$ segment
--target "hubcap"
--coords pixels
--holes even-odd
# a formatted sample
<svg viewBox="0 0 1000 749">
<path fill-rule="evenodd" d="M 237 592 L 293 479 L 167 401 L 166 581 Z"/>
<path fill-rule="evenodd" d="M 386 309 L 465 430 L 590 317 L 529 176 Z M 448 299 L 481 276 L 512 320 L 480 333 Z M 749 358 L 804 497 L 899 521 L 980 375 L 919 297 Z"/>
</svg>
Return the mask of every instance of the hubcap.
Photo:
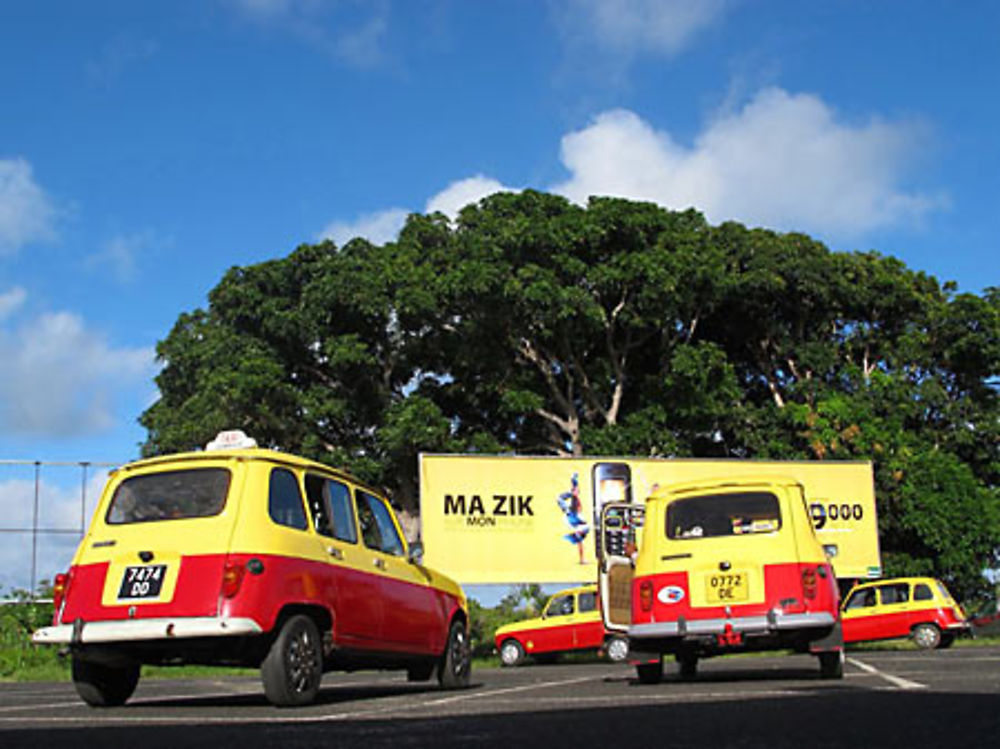
<svg viewBox="0 0 1000 749">
<path fill-rule="evenodd" d="M 506 665 L 513 665 L 519 658 L 518 647 L 512 643 L 509 643 L 503 647 L 501 653 L 501 660 Z"/>
<path fill-rule="evenodd" d="M 307 691 L 312 685 L 318 661 L 318 652 L 316 646 L 308 632 L 304 631 L 291 640 L 287 653 L 288 668 L 290 684 L 295 692 L 300 693 Z"/>
</svg>

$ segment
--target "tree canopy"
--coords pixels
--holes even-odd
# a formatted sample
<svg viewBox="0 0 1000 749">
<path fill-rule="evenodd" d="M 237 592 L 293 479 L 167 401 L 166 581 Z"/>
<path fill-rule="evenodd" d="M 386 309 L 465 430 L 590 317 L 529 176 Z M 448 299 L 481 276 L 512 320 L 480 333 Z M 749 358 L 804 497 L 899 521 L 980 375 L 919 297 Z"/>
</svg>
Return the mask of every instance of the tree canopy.
<svg viewBox="0 0 1000 749">
<path fill-rule="evenodd" d="M 207 309 L 184 313 L 160 345 L 159 400 L 139 418 L 148 431 L 146 455 L 196 448 L 224 428 L 242 427 L 262 443 L 342 466 L 389 488 L 404 507 L 416 503 L 416 454 L 421 451 L 510 452 L 537 454 L 798 459 L 865 459 L 874 461 L 883 559 L 888 573 L 936 573 L 966 596 L 982 586 L 981 569 L 996 565 L 1000 535 L 1000 288 L 967 294 L 877 252 L 838 253 L 802 234 L 753 229 L 731 222 L 712 227 L 696 210 L 678 212 L 624 199 L 592 198 L 585 208 L 549 193 L 499 193 L 463 209 L 454 221 L 440 214 L 410 216 L 397 241 L 378 246 L 357 238 L 341 248 L 330 242 L 301 246 L 286 257 L 228 271 L 210 294 Z"/>
</svg>

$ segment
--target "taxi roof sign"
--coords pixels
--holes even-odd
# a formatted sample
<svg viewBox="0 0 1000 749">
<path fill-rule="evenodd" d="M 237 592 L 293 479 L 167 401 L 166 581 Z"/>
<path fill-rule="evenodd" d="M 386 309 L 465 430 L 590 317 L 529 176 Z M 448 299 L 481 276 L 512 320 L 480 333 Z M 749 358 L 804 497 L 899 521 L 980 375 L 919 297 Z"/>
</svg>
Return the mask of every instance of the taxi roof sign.
<svg viewBox="0 0 1000 749">
<path fill-rule="evenodd" d="M 248 436 L 241 430 L 226 430 L 218 433 L 215 438 L 206 445 L 205 450 L 209 451 L 231 449 L 245 449 L 258 447 L 256 440 Z"/>
</svg>

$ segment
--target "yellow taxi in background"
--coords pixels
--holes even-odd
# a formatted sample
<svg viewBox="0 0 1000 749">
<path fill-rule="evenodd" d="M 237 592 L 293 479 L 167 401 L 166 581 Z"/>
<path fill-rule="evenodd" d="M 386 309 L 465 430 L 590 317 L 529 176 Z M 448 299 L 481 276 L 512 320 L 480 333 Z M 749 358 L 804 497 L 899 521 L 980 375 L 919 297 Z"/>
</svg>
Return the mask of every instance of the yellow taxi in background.
<svg viewBox="0 0 1000 749">
<path fill-rule="evenodd" d="M 970 626 L 962 609 L 941 581 L 927 577 L 908 577 L 879 580 L 857 585 L 849 592 L 843 603 L 841 617 L 845 643 L 908 637 L 921 649 L 945 648 L 950 646 L 957 635 L 968 633 Z"/>
<path fill-rule="evenodd" d="M 442 687 L 464 687 L 469 680 L 468 609 L 465 595 L 455 582 L 422 564 L 422 545 L 406 542 L 395 514 L 381 493 L 337 469 L 292 455 L 262 448 L 240 431 L 220 434 L 205 450 L 145 459 L 124 466 L 111 473 L 91 524 L 67 571 L 55 579 L 53 624 L 33 633 L 34 643 L 67 646 L 72 658 L 72 679 L 81 698 L 92 706 L 123 705 L 135 690 L 142 664 L 194 664 L 259 666 L 266 696 L 275 705 L 300 705 L 314 700 L 324 671 L 369 668 L 405 669 L 410 680 L 428 680 L 435 672 Z"/>
<path fill-rule="evenodd" d="M 516 666 L 524 662 L 529 655 L 540 661 L 552 659 L 565 652 L 603 649 L 611 660 L 622 661 L 627 655 L 627 641 L 621 636 L 606 636 L 598 602 L 596 584 L 561 590 L 549 598 L 540 617 L 508 624 L 497 629 L 494 640 L 503 666 Z"/>
</svg>

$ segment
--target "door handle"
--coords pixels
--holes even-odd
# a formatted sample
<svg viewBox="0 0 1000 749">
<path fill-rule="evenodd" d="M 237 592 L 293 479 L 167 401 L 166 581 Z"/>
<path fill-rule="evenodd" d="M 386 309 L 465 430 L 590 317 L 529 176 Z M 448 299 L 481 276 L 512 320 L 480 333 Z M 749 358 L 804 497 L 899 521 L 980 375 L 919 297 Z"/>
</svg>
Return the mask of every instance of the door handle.
<svg viewBox="0 0 1000 749">
<path fill-rule="evenodd" d="M 343 560 L 343 552 L 338 547 L 327 547 L 328 554 L 334 558 L 339 560 Z"/>
<path fill-rule="evenodd" d="M 379 558 L 375 558 L 373 561 L 374 566 L 379 569 L 383 570 L 387 567 L 385 561 Z"/>
</svg>

